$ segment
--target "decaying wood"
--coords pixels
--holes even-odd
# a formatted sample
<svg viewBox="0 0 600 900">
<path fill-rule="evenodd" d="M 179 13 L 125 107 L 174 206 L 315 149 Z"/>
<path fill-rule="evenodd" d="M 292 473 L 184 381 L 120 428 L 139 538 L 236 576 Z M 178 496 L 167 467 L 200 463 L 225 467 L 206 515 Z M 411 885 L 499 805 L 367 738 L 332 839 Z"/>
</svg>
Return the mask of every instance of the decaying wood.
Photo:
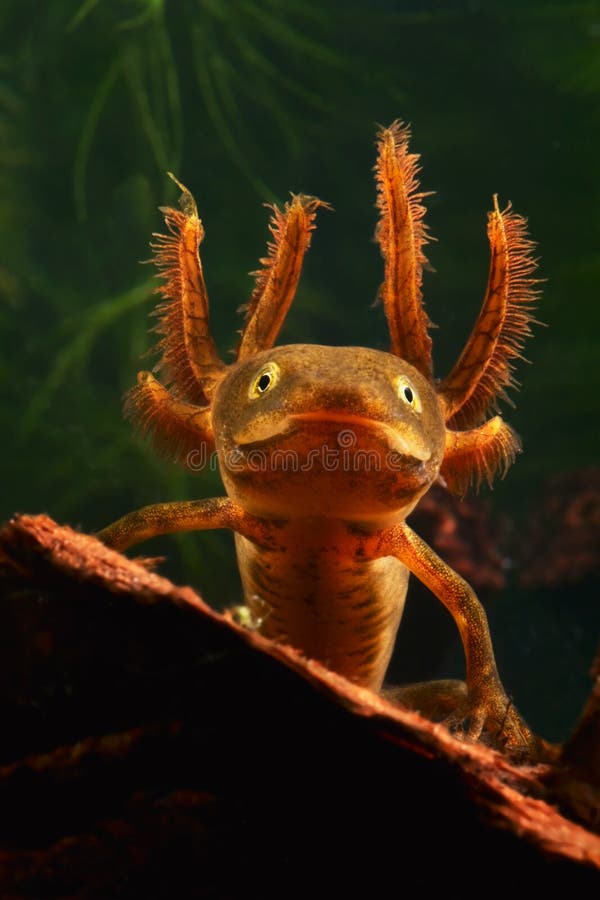
<svg viewBox="0 0 600 900">
<path fill-rule="evenodd" d="M 143 565 L 43 516 L 13 518 L 0 533 L 0 705 L 3 727 L 0 776 L 0 895 L 4 898 L 209 897 L 326 895 L 367 879 L 373 897 L 384 884 L 388 890 L 438 892 L 446 897 L 485 896 L 486 884 L 563 888 L 578 897 L 600 882 L 600 837 L 592 831 L 597 810 L 599 741 L 597 693 L 593 695 L 579 732 L 556 758 L 535 766 L 519 766 L 486 747 L 459 742 L 444 728 L 355 686 L 292 649 L 272 643 L 211 610 L 191 588 L 175 586 Z"/>
<path fill-rule="evenodd" d="M 560 798 L 561 805 L 575 816 L 600 832 L 600 649 L 591 672 L 594 681 L 592 691 L 585 705 L 579 722 L 574 732 L 561 751 L 561 764 L 550 776 L 549 782 L 553 785 L 555 794 Z"/>
</svg>

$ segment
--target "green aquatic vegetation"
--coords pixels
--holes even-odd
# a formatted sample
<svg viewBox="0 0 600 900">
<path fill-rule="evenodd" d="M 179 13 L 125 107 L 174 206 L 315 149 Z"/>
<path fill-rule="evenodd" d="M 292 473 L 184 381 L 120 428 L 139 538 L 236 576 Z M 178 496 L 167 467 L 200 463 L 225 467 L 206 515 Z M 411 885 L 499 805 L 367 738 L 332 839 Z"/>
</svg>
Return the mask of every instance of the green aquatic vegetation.
<svg viewBox="0 0 600 900">
<path fill-rule="evenodd" d="M 178 75 L 171 41 L 164 19 L 165 10 L 163 2 L 147 2 L 138 16 L 118 21 L 115 25 L 109 61 L 94 90 L 78 141 L 73 172 L 73 189 L 79 217 L 83 219 L 87 216 L 86 185 L 88 161 L 102 116 L 106 114 L 111 93 L 123 88 L 127 91 L 133 115 L 137 119 L 157 167 L 162 170 L 177 166 L 180 157 L 183 129 Z M 67 31 L 72 32 L 93 15 L 97 5 L 95 1 L 84 4 L 70 22 Z"/>
<path fill-rule="evenodd" d="M 267 157 L 263 141 L 284 140 L 286 154 L 300 151 L 298 109 L 329 110 L 319 87 L 324 74 L 342 58 L 320 39 L 328 16 L 293 3 L 220 3 L 106 2 L 58 0 L 31 13 L 29 5 L 10 0 L 0 10 L 0 30 L 9 37 L 0 60 L 0 257 L 1 425 L 10 438 L 2 453 L 12 474 L 2 493 L 2 517 L 16 508 L 45 508 L 57 517 L 81 519 L 89 529 L 113 515 L 102 511 L 109 498 L 120 505 L 124 484 L 142 485 L 141 494 L 163 490 L 170 495 L 199 490 L 193 479 L 186 481 L 167 465 L 157 468 L 141 442 L 134 443 L 120 413 L 120 399 L 150 343 L 143 307 L 150 304 L 154 284 L 138 266 L 158 217 L 156 207 L 173 197 L 163 173 L 170 168 L 183 175 L 182 155 L 187 145 L 187 171 L 198 162 L 216 188 L 221 203 L 205 203 L 209 233 L 260 233 L 248 218 L 231 221 L 232 199 L 241 189 L 230 171 L 242 169 L 242 189 L 266 199 L 277 193 L 258 172 Z M 223 318 L 227 318 L 250 284 L 243 262 L 234 274 L 231 255 L 222 250 L 212 262 L 217 295 L 223 298 Z M 316 314 L 336 318 L 330 303 L 316 304 Z M 247 205 L 262 229 L 264 215 L 255 202 Z M 257 116 L 264 130 L 256 133 Z"/>
<path fill-rule="evenodd" d="M 147 301 L 154 287 L 153 282 L 147 281 L 117 296 L 104 301 L 95 306 L 76 323 L 76 334 L 67 338 L 40 388 L 32 397 L 21 420 L 20 436 L 25 437 L 39 424 L 41 416 L 47 408 L 53 396 L 59 392 L 75 367 L 81 367 L 90 356 L 92 345 L 104 330 L 115 326 L 119 319 L 131 310 L 136 309 Z M 73 322 L 68 329 L 73 331 Z"/>
<path fill-rule="evenodd" d="M 256 110 L 248 117 L 247 105 L 249 101 L 281 132 L 289 149 L 298 146 L 296 122 L 297 110 L 290 110 L 289 96 L 308 107 L 331 112 L 317 86 L 306 81 L 311 68 L 329 69 L 343 65 L 343 57 L 306 32 L 306 19 L 311 30 L 327 22 L 326 13 L 303 9 L 301 5 L 273 0 L 227 4 L 209 0 L 198 0 L 172 10 L 161 0 L 141 0 L 134 5 L 139 11 L 130 17 L 123 9 L 122 18 L 113 16 L 113 30 L 107 32 L 111 49 L 105 69 L 97 82 L 78 141 L 73 179 L 76 203 L 80 218 L 86 215 L 86 187 L 88 163 L 102 116 L 107 117 L 110 94 L 124 87 L 159 170 L 178 169 L 183 130 L 181 91 L 188 88 L 191 71 L 199 91 L 201 104 L 225 152 L 264 198 L 274 199 L 273 190 L 257 175 L 251 159 L 257 148 L 255 133 Z M 66 30 L 70 33 L 106 20 L 107 13 L 95 0 L 87 0 L 72 17 Z M 296 58 L 296 71 L 284 72 L 279 62 L 285 60 L 288 68 L 290 59 Z"/>
<path fill-rule="evenodd" d="M 283 137 L 289 153 L 298 150 L 297 127 L 297 107 L 291 108 L 289 102 L 292 98 L 310 110 L 331 111 L 317 87 L 307 83 L 306 74 L 315 65 L 326 78 L 330 70 L 343 65 L 343 57 L 303 31 L 298 21 L 307 17 L 321 25 L 326 20 L 326 14 L 304 8 L 297 4 L 269 0 L 265 2 L 244 2 L 228 5 L 210 0 L 198 0 L 196 7 L 200 14 L 190 20 L 193 67 L 203 104 L 227 153 L 264 199 L 274 199 L 273 191 L 254 171 L 251 160 L 256 151 L 255 121 L 257 113 L 269 121 L 269 131 L 275 126 Z M 248 115 L 248 101 L 258 108 Z"/>
</svg>

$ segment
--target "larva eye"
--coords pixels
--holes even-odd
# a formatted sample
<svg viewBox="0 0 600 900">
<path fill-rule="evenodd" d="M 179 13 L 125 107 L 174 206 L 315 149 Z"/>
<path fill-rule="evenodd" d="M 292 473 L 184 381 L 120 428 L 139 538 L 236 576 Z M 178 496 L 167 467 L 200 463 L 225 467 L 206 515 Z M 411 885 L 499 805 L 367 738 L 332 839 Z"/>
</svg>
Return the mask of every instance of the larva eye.
<svg viewBox="0 0 600 900">
<path fill-rule="evenodd" d="M 421 403 L 418 393 L 410 380 L 405 376 L 399 376 L 396 380 L 396 389 L 398 397 L 405 403 L 417 412 L 421 412 Z"/>
<path fill-rule="evenodd" d="M 250 399 L 256 399 L 263 395 L 271 390 L 279 380 L 280 372 L 279 366 L 275 363 L 271 362 L 262 367 L 255 376 L 249 388 L 248 394 Z"/>
</svg>

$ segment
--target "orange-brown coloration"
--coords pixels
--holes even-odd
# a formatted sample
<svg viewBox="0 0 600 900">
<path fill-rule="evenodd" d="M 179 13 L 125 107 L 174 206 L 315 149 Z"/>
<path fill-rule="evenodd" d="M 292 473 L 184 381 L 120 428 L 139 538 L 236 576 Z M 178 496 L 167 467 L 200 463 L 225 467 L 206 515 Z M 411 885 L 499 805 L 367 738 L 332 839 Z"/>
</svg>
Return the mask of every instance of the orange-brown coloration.
<svg viewBox="0 0 600 900">
<path fill-rule="evenodd" d="M 106 543 L 121 550 L 156 534 L 220 527 L 234 530 L 248 616 L 265 636 L 292 645 L 362 686 L 380 690 L 403 609 L 409 572 L 413 573 L 439 597 L 455 619 L 466 653 L 467 699 L 458 692 L 451 724 L 476 739 L 483 733 L 495 746 L 533 747 L 533 737 L 504 693 L 497 671 L 485 614 L 472 589 L 407 526 L 406 517 L 438 478 L 457 493 L 507 470 L 519 448 L 518 438 L 499 416 L 484 422 L 486 413 L 513 383 L 511 363 L 529 332 L 531 304 L 536 295 L 532 250 L 523 219 L 494 205 L 489 224 L 491 260 L 487 292 L 471 338 L 452 373 L 439 385 L 433 378 L 430 341 L 421 288 L 426 234 L 416 155 L 408 153 L 409 130 L 398 122 L 379 133 L 376 173 L 379 213 L 377 237 L 386 267 L 381 293 L 391 336 L 391 353 L 362 348 L 303 345 L 273 346 L 294 295 L 320 200 L 296 194 L 282 211 L 274 208 L 270 227 L 273 237 L 252 293 L 235 361 L 227 367 L 216 354 L 208 323 L 208 300 L 196 251 L 204 233 L 191 195 L 183 188 L 182 209 L 164 211 L 171 235 L 157 238 L 155 260 L 164 276 L 160 350 L 171 390 L 143 372 L 127 399 L 127 413 L 159 447 L 181 461 L 192 450 L 216 448 L 227 498 L 152 505 L 123 517 L 100 533 Z"/>
<path fill-rule="evenodd" d="M 137 383 L 125 396 L 124 411 L 126 418 L 133 420 L 144 433 L 151 434 L 157 450 L 179 462 L 184 462 L 190 452 L 197 448 L 200 441 L 211 447 L 214 443 L 210 410 L 210 406 L 198 406 L 174 396 L 148 372 L 139 372 Z"/>
<path fill-rule="evenodd" d="M 247 307 L 244 327 L 237 353 L 238 359 L 247 358 L 264 349 L 273 346 L 295 294 L 301 272 L 304 255 L 309 247 L 317 209 L 329 206 L 316 198 L 301 195 L 292 195 L 292 202 L 286 203 L 283 214 L 276 206 L 272 205 L 272 218 L 269 228 L 274 240 L 268 244 L 268 255 L 260 260 L 262 268 L 255 273 L 256 285 Z M 256 314 L 260 308 L 261 316 Z"/>
<path fill-rule="evenodd" d="M 470 338 L 459 360 L 440 387 L 450 427 L 470 428 L 481 423 L 488 412 L 496 407 L 497 397 L 506 400 L 505 388 L 514 386 L 512 359 L 520 358 L 524 340 L 530 333 L 530 324 L 534 321 L 531 307 L 538 297 L 538 280 L 533 277 L 536 266 L 532 253 L 534 245 L 526 234 L 526 219 L 511 211 L 510 203 L 502 213 L 494 196 L 494 211 L 488 213 L 488 236 L 491 254 L 488 282 L 482 307 Z"/>
<path fill-rule="evenodd" d="M 161 367 L 176 394 L 193 403 L 203 405 L 210 401 L 214 387 L 224 366 L 219 357 L 209 328 L 208 313 L 208 298 L 198 251 L 204 232 L 193 198 L 177 180 L 173 179 L 183 191 L 182 211 L 162 208 L 170 235 L 154 234 L 155 240 L 151 245 L 154 252 L 154 262 L 165 279 L 160 291 L 165 301 L 156 308 L 161 320 L 155 330 L 163 336 L 155 348 L 161 355 Z"/>
<path fill-rule="evenodd" d="M 430 376 L 432 371 L 431 349 L 432 343 L 426 329 L 430 324 L 422 304 L 422 270 L 427 261 L 422 248 L 430 240 L 423 220 L 426 211 L 422 201 L 428 194 L 419 191 L 417 176 L 419 172 L 419 155 L 407 152 L 411 129 L 395 121 L 390 128 L 381 130 L 378 139 L 378 158 L 375 168 L 378 197 L 377 204 L 380 214 L 376 235 L 385 264 L 385 278 L 380 290 L 391 338 L 391 352 L 409 362 L 425 375 Z"/>
<path fill-rule="evenodd" d="M 452 492 L 463 495 L 473 483 L 478 489 L 484 480 L 490 487 L 498 471 L 504 477 L 521 448 L 520 441 L 514 431 L 498 415 L 478 427 L 474 427 L 467 431 L 454 431 L 446 428 L 446 445 L 444 459 L 440 468 L 440 473 L 447 486 Z"/>
</svg>

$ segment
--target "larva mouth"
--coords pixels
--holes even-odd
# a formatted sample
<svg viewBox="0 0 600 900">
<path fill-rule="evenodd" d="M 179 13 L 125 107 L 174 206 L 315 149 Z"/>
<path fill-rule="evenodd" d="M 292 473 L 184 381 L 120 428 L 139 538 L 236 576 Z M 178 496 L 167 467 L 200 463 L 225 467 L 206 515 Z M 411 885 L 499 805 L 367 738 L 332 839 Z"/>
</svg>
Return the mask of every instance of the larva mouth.
<svg viewBox="0 0 600 900">
<path fill-rule="evenodd" d="M 323 411 L 315 411 L 298 414 L 290 417 L 293 421 L 301 423 L 313 423 L 317 426 L 322 425 L 326 428 L 331 425 L 335 426 L 340 425 L 337 439 L 340 446 L 352 446 L 353 440 L 358 443 L 359 439 L 366 436 L 367 440 L 372 436 L 378 444 L 385 446 L 388 451 L 402 457 L 408 457 L 423 462 L 429 461 L 432 452 L 424 443 L 421 437 L 416 433 L 411 433 L 405 426 L 397 427 L 382 421 L 363 416 Z"/>
<path fill-rule="evenodd" d="M 293 439 L 294 435 L 307 435 L 314 433 L 316 440 L 333 441 L 341 449 L 364 448 L 372 444 L 374 448 L 394 455 L 421 463 L 427 462 L 433 454 L 420 434 L 408 429 L 405 424 L 395 427 L 391 424 L 363 416 L 324 410 L 317 410 L 281 416 L 275 423 L 270 417 L 263 422 L 254 422 L 247 432 L 236 436 L 236 445 L 246 451 L 262 448 L 280 438 L 286 440 Z"/>
</svg>

